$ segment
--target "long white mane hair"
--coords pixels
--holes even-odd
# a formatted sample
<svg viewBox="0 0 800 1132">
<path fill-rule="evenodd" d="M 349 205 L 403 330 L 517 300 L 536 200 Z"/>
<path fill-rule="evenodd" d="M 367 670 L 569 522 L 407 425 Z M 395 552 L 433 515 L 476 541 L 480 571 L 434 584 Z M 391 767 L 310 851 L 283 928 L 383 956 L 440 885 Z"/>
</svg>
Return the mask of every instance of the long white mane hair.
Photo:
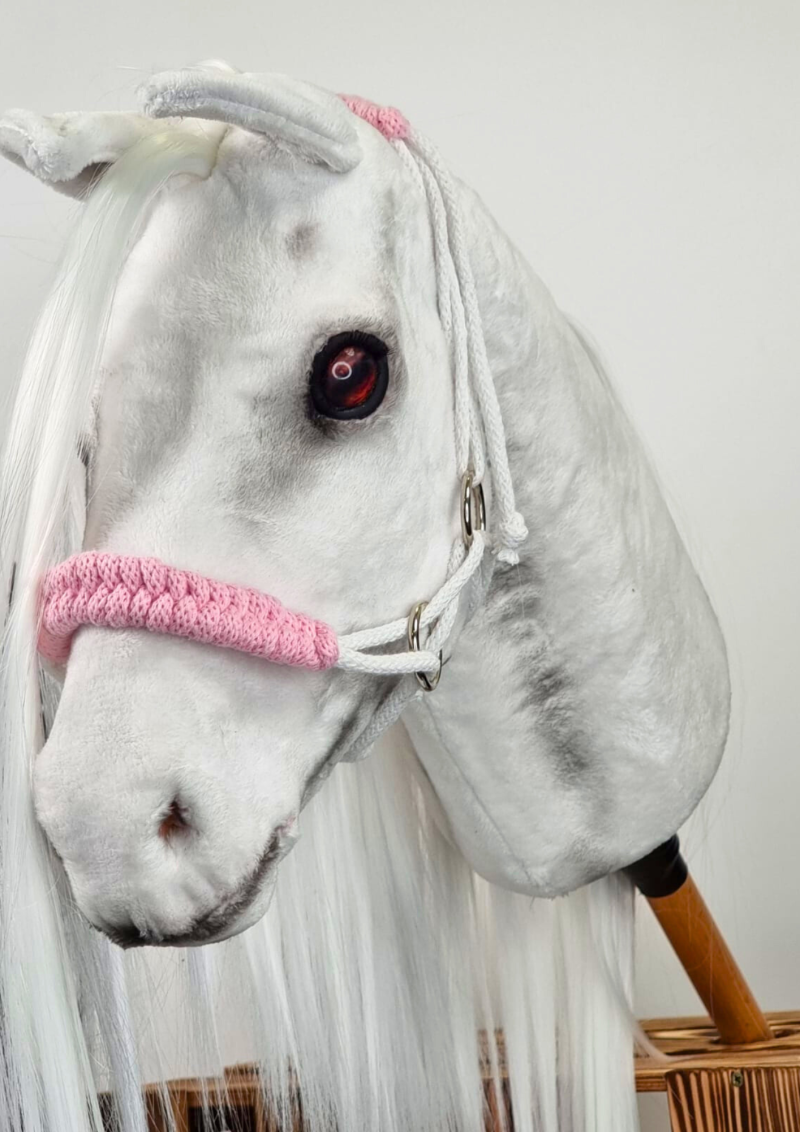
<svg viewBox="0 0 800 1132">
<path fill-rule="evenodd" d="M 242 1057 L 259 1062 L 269 1106 L 290 1129 L 300 1093 L 305 1128 L 346 1132 L 479 1132 L 484 1123 L 483 1078 L 502 1114 L 500 1074 L 506 1060 L 516 1132 L 595 1128 L 620 1132 L 636 1127 L 631 1038 L 632 892 L 624 878 L 610 877 L 557 902 L 534 901 L 499 890 L 476 876 L 441 831 L 436 806 L 402 730 L 380 744 L 371 760 L 338 768 L 308 808 L 303 839 L 281 868 L 274 904 L 263 921 L 235 940 L 189 951 L 123 954 L 78 916 L 60 866 L 35 820 L 30 771 L 57 701 L 57 689 L 40 670 L 36 650 L 37 581 L 48 566 L 80 547 L 86 508 L 78 443 L 97 392 L 98 366 L 120 269 L 156 193 L 173 174 L 208 175 L 217 145 L 208 134 L 172 125 L 135 145 L 104 174 L 84 205 L 30 346 L 5 447 L 0 495 L 0 593 L 3 615 L 0 709 L 2 780 L 0 835 L 0 1033 L 2 1037 L 0 1127 L 21 1132 L 96 1132 L 103 1126 L 97 1092 L 110 1089 L 119 1126 L 127 1132 L 147 1127 L 141 1084 L 179 1075 L 221 1076 L 224 1063 Z"/>
</svg>

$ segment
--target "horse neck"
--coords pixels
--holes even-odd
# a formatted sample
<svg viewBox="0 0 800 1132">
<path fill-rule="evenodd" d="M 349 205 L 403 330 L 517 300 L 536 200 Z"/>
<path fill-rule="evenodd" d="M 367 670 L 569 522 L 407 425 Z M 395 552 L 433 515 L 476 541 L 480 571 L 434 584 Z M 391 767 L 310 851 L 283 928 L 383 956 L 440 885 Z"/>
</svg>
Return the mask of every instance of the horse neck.
<svg viewBox="0 0 800 1132">
<path fill-rule="evenodd" d="M 404 719 L 414 746 L 453 827 L 451 834 L 472 866 L 491 881 L 524 891 L 542 891 L 547 885 L 507 850 L 505 834 L 488 815 L 519 768 L 519 761 L 530 744 L 530 713 L 524 707 L 546 651 L 535 617 L 538 601 L 537 586 L 525 545 L 519 568 L 498 564 L 485 603 L 459 635 L 437 689 L 407 710 Z M 556 356 L 571 342 L 571 330 L 540 281 L 473 194 L 464 188 L 463 206 L 488 355 L 505 425 L 511 473 L 519 507 L 530 530 L 529 542 L 537 539 L 543 487 L 555 503 L 559 488 L 551 480 L 559 446 L 567 443 L 570 423 L 563 396 L 563 373 Z M 489 496 L 488 526 L 491 533 L 493 515 Z M 541 783 L 545 793 L 552 783 Z"/>
<path fill-rule="evenodd" d="M 534 894 L 565 891 L 632 861 L 675 832 L 701 798 L 719 761 L 727 729 L 729 690 L 724 644 L 708 599 L 681 542 L 642 449 L 592 351 L 553 302 L 549 293 L 474 197 L 464 191 L 465 214 L 489 360 L 497 386 L 518 505 L 530 533 L 517 567 L 498 564 L 486 601 L 456 641 L 438 688 L 407 712 L 407 728 L 468 861 L 488 879 Z"/>
</svg>

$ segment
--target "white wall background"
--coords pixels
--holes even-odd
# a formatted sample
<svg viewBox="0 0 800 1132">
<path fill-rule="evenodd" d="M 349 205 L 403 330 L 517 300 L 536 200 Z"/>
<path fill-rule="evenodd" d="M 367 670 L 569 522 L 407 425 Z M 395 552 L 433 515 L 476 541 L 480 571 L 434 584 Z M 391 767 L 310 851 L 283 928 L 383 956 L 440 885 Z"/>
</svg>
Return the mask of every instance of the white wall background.
<svg viewBox="0 0 800 1132">
<path fill-rule="evenodd" d="M 800 171 L 800 7 L 791 0 L 674 0 L 668 5 L 629 0 L 410 0 L 391 5 L 375 0 L 293 0 L 281 5 L 245 0 L 140 0 L 136 7 L 92 0 L 75 3 L 26 0 L 6 15 L 0 49 L 0 105 L 54 110 L 132 107 L 132 89 L 147 73 L 215 56 L 244 69 L 282 71 L 398 106 L 438 142 L 454 170 L 477 187 L 566 309 L 593 331 L 652 454 L 724 622 L 734 668 L 736 715 L 724 770 L 683 841 L 698 877 L 765 1009 L 800 1007 L 800 886 L 798 874 L 800 764 L 799 613 L 798 584 L 800 444 L 797 313 L 800 309 L 800 226 L 796 216 Z M 0 393 L 8 394 L 73 206 L 9 167 L 0 168 Z M 640 1015 L 695 1012 L 699 1005 L 644 907 L 641 919 Z M 647 1132 L 666 1126 L 662 1098 L 643 1107 Z"/>
</svg>

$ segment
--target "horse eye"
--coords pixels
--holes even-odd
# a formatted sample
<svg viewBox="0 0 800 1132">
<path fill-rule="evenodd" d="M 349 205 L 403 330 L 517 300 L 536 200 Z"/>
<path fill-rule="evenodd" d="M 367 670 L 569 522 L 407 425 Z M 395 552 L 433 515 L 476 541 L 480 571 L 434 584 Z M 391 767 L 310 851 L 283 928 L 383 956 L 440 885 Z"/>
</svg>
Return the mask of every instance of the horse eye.
<svg viewBox="0 0 800 1132">
<path fill-rule="evenodd" d="M 350 331 L 332 336 L 314 358 L 310 380 L 311 399 L 317 414 L 338 420 L 359 419 L 371 415 L 383 401 L 388 385 L 388 348 L 379 338 L 359 331 Z"/>
</svg>

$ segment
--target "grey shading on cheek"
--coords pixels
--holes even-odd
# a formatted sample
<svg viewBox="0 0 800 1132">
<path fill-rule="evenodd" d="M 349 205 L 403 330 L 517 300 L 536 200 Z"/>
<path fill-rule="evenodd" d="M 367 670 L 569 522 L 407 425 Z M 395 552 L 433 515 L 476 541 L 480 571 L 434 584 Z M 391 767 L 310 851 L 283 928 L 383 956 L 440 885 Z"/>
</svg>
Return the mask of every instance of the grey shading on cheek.
<svg viewBox="0 0 800 1132">
<path fill-rule="evenodd" d="M 398 681 L 394 679 L 380 679 L 378 683 L 373 677 L 341 672 L 335 674 L 320 704 L 322 711 L 328 710 L 337 715 L 332 736 L 325 753 L 319 761 L 306 784 L 302 805 L 315 793 L 321 780 L 326 779 L 331 769 L 349 749 L 369 725 L 396 688 Z M 336 702 L 337 694 L 341 695 L 344 702 L 341 710 L 337 710 Z"/>
<path fill-rule="evenodd" d="M 226 897 L 222 904 L 199 918 L 184 932 L 179 935 L 164 937 L 141 930 L 132 924 L 108 928 L 105 932 L 113 942 L 124 949 L 141 946 L 164 946 L 171 947 L 197 944 L 208 940 L 212 940 L 247 910 L 259 894 L 266 876 L 284 853 L 280 831 L 276 831 L 267 847 L 261 855 L 252 871 L 233 892 Z"/>
<path fill-rule="evenodd" d="M 128 513 L 141 493 L 158 482 L 165 469 L 177 466 L 184 451 L 192 440 L 198 392 L 207 363 L 201 348 L 188 331 L 173 328 L 148 340 L 147 348 L 152 356 L 163 358 L 163 371 L 154 372 L 147 357 L 137 358 L 117 370 L 106 382 L 105 396 L 110 402 L 107 409 L 98 413 L 95 453 L 91 462 L 92 487 L 97 480 L 98 499 L 91 498 L 94 538 L 101 538 Z M 106 490 L 108 471 L 113 474 L 111 491 Z M 180 365 L 171 365 L 172 359 L 180 355 Z M 111 459 L 104 461 L 106 451 Z"/>
<path fill-rule="evenodd" d="M 237 518 L 262 524 L 267 517 L 276 519 L 291 508 L 292 502 L 301 496 L 310 497 L 317 473 L 312 430 L 302 427 L 306 422 L 286 422 L 284 412 L 278 411 L 274 399 L 266 395 L 252 398 L 250 426 L 247 434 L 236 440 L 234 461 L 225 488 L 226 502 Z"/>
<path fill-rule="evenodd" d="M 580 699 L 567 666 L 559 657 L 556 643 L 550 640 L 543 621 L 543 613 L 535 571 L 531 565 L 522 563 L 518 567 L 495 572 L 486 614 L 493 627 L 493 633 L 512 643 L 517 655 L 515 669 L 517 684 L 512 700 L 531 734 L 531 744 L 547 755 L 555 778 L 563 788 L 587 790 L 590 779 L 599 796 L 603 793 L 597 780 L 599 754 L 580 720 Z"/>
<path fill-rule="evenodd" d="M 175 397 L 161 403 L 155 401 L 145 402 L 141 405 L 134 425 L 129 426 L 130 439 L 125 469 L 128 478 L 142 488 L 156 482 L 166 466 L 174 465 L 190 441 L 192 428 L 194 396 L 190 386 L 181 398 Z"/>
<path fill-rule="evenodd" d="M 344 716 L 339 724 L 339 728 L 329 747 L 328 757 L 336 759 L 347 751 L 369 725 L 374 717 L 381 709 L 397 686 L 398 681 L 394 679 L 380 678 L 380 684 L 376 687 L 374 678 L 367 678 L 361 682 L 365 685 L 369 683 L 372 687 L 365 687 L 356 704 Z"/>
<path fill-rule="evenodd" d="M 504 634 L 530 643 L 532 635 L 536 638 L 541 650 L 540 605 L 537 585 L 532 571 L 522 563 L 518 567 L 497 569 L 494 574 L 487 604 L 488 619 L 497 627 L 501 626 Z"/>
<path fill-rule="evenodd" d="M 286 249 L 290 259 L 296 262 L 308 260 L 313 256 L 319 241 L 319 225 L 303 221 L 295 227 L 286 238 Z"/>
</svg>

